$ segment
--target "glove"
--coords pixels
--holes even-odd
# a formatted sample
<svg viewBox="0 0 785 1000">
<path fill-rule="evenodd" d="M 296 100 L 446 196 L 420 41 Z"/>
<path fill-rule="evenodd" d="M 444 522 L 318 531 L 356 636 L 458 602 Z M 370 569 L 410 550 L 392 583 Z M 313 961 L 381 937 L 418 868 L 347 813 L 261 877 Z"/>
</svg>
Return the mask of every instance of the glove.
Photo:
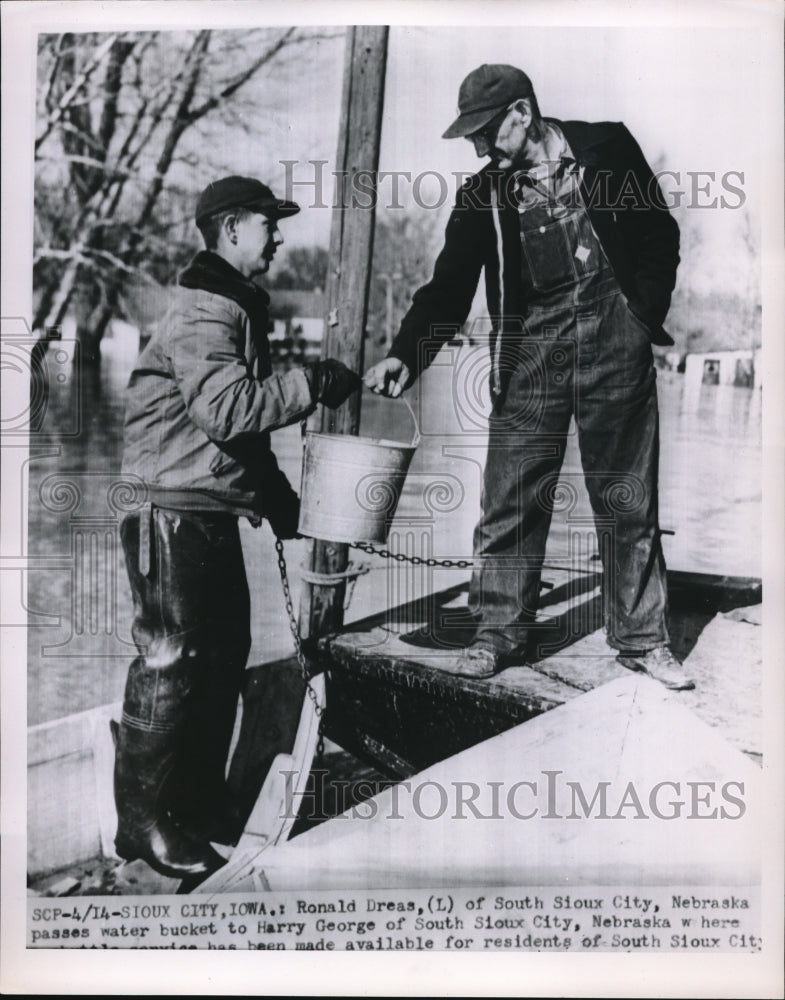
<svg viewBox="0 0 785 1000">
<path fill-rule="evenodd" d="M 293 502 L 286 505 L 267 512 L 266 516 L 275 535 L 279 540 L 296 539 L 303 537 L 298 533 L 300 506 L 300 499 L 295 495 Z"/>
<path fill-rule="evenodd" d="M 270 471 L 269 479 L 265 485 L 265 502 L 263 512 L 277 538 L 282 540 L 300 538 L 298 527 L 300 508 L 300 498 L 292 487 L 284 473 L 276 468 Z"/>
<path fill-rule="evenodd" d="M 336 409 L 354 392 L 362 386 L 362 379 L 358 374 L 336 359 L 329 359 L 312 363 L 306 366 L 306 376 L 309 380 L 313 401 L 322 403 L 330 409 Z"/>
</svg>

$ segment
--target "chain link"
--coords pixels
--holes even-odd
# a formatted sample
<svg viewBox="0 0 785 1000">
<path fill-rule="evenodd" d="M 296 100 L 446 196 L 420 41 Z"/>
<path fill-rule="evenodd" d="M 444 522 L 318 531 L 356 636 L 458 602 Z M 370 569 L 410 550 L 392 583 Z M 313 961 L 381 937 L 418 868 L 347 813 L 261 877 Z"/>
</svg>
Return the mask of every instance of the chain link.
<svg viewBox="0 0 785 1000">
<path fill-rule="evenodd" d="M 402 552 L 394 553 L 387 549 L 379 549 L 369 543 L 359 542 L 350 543 L 350 547 L 388 559 L 400 562 L 406 562 L 416 565 L 424 565 L 429 567 L 459 568 L 464 569 L 474 566 L 474 559 L 460 559 L 456 560 L 446 559 L 437 559 L 432 557 L 424 558 L 417 556 L 410 556 Z"/>
<path fill-rule="evenodd" d="M 283 544 L 280 539 L 276 538 L 275 545 L 285 604 L 297 659 L 308 696 L 312 701 L 319 725 L 316 755 L 318 760 L 322 759 L 324 751 L 323 717 L 325 711 L 319 703 L 318 697 L 310 682 L 310 671 L 307 658 L 303 650 L 299 627 L 295 613 L 289 584 Z M 464 569 L 474 566 L 474 559 L 438 559 L 431 557 L 410 556 L 401 552 L 395 553 L 385 548 L 377 548 L 373 544 L 364 542 L 349 543 L 349 547 L 386 559 L 431 567 L 457 568 Z M 355 576 L 351 581 L 352 590 L 356 580 Z M 555 569 L 559 567 L 542 567 Z"/>
<path fill-rule="evenodd" d="M 322 758 L 324 751 L 323 721 L 324 709 L 320 703 L 317 695 L 310 682 L 310 669 L 303 647 L 289 583 L 283 543 L 277 537 L 275 543 L 277 559 L 285 605 L 290 629 L 294 643 L 297 660 L 306 689 L 307 694 L 313 704 L 315 713 L 319 722 L 319 728 L 316 755 L 318 759 Z M 369 543 L 359 542 L 349 546 L 364 552 L 400 562 L 407 562 L 417 565 L 425 565 L 429 567 L 468 568 L 473 565 L 473 560 L 461 559 L 457 560 L 428 558 L 407 555 L 403 553 L 394 553 L 387 549 L 379 549 Z"/>
<path fill-rule="evenodd" d="M 310 671 L 307 658 L 303 650 L 299 627 L 295 613 L 288 577 L 283 544 L 281 540 L 276 538 L 275 545 L 285 604 L 288 617 L 290 630 L 294 641 L 296 656 L 306 688 L 307 694 L 313 703 L 315 713 L 319 721 L 319 734 L 317 748 L 317 756 L 322 757 L 324 748 L 324 738 L 322 732 L 322 717 L 325 709 L 319 704 L 318 696 L 310 683 Z"/>
<path fill-rule="evenodd" d="M 355 548 L 363 552 L 399 562 L 406 562 L 416 565 L 424 565 L 428 567 L 459 568 L 464 569 L 473 567 L 476 561 L 472 559 L 437 559 L 432 557 L 424 558 L 416 556 L 409 556 L 402 552 L 394 553 L 385 548 L 379 549 L 370 543 L 358 542 L 349 544 L 349 548 Z M 596 570 L 592 568 L 543 564 L 542 569 L 589 575 L 595 574 Z M 541 583 L 541 587 L 548 589 L 552 588 L 553 584 Z"/>
</svg>

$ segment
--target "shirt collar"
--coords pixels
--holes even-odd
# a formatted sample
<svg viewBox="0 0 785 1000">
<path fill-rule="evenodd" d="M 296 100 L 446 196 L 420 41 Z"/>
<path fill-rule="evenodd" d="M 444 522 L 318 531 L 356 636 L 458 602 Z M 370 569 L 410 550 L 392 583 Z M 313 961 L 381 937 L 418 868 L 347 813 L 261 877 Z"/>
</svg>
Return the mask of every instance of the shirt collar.
<svg viewBox="0 0 785 1000">
<path fill-rule="evenodd" d="M 544 122 L 547 160 L 536 164 L 528 170 L 518 171 L 516 175 L 521 181 L 529 181 L 534 182 L 543 181 L 557 174 L 561 175 L 576 164 L 576 159 L 561 129 L 551 122 Z"/>
</svg>

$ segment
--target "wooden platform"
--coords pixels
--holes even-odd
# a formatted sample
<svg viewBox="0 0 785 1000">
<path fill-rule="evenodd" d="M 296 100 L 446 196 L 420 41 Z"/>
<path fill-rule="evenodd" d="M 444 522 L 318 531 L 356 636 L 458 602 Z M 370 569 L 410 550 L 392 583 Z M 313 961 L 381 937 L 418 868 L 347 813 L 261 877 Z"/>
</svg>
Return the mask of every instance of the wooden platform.
<svg viewBox="0 0 785 1000">
<path fill-rule="evenodd" d="M 466 606 L 468 584 L 459 585 L 347 626 L 343 632 L 320 641 L 327 678 L 327 737 L 394 778 L 406 777 L 468 747 L 561 705 L 579 695 L 630 673 L 616 662 L 616 651 L 607 645 L 602 627 L 601 574 L 588 566 L 582 574 L 554 568 L 547 570 L 540 614 L 531 630 L 527 666 L 512 666 L 489 680 L 475 680 L 448 673 L 450 660 L 474 633 Z M 757 605 L 761 599 L 760 580 L 669 572 L 672 648 L 696 678 L 696 691 L 679 692 L 679 698 L 739 749 L 757 757 L 760 753 L 760 627 L 732 610 Z"/>
<path fill-rule="evenodd" d="M 327 686 L 326 737 L 373 768 L 375 788 L 384 788 L 383 776 L 406 778 L 450 760 L 478 745 L 497 747 L 493 737 L 533 720 L 548 719 L 581 700 L 580 695 L 639 680 L 617 664 L 602 632 L 598 574 L 590 568 L 576 578 L 562 570 L 548 570 L 540 615 L 533 633 L 531 666 L 513 666 L 487 681 L 452 676 L 442 668 L 473 633 L 466 609 L 466 583 L 349 625 L 344 632 L 320 641 Z M 120 712 L 116 704 L 30 729 L 28 753 L 30 769 L 29 865 L 36 890 L 42 894 L 176 892 L 177 882 L 159 877 L 141 862 L 124 866 L 113 855 L 115 819 L 111 788 L 112 750 L 108 720 Z M 670 575 L 672 645 L 697 681 L 696 690 L 669 695 L 670 703 L 690 711 L 678 718 L 698 718 L 712 728 L 718 745 L 760 761 L 760 581 L 677 573 Z M 284 757 L 291 755 L 302 718 L 304 686 L 294 657 L 248 669 L 228 780 L 249 815 L 266 781 Z M 266 821 L 252 831 L 264 856 L 281 837 Z M 343 753 L 342 787 L 363 774 L 362 766 Z M 314 742 L 312 727 L 302 764 L 285 766 L 305 779 Z M 604 737 L 603 722 L 581 713 L 583 731 Z M 649 703 L 666 692 L 644 678 Z M 496 780 L 496 763 L 479 768 L 484 778 Z M 227 874 L 243 876 L 240 856 Z M 282 811 L 274 803 L 264 814 L 277 819 Z M 258 889 L 261 877 L 255 871 L 251 882 Z M 312 830 L 293 839 L 297 843 L 316 832 Z M 571 766 L 582 754 L 576 743 Z M 327 808 L 329 817 L 347 807 Z M 73 813 L 74 803 L 81 803 L 79 818 Z M 309 827 L 299 819 L 294 832 Z"/>
<path fill-rule="evenodd" d="M 630 674 L 430 767 L 408 781 L 388 788 L 361 806 L 257 856 L 254 871 L 235 881 L 231 890 L 360 889 L 406 888 L 427 881 L 428 887 L 561 885 L 682 886 L 756 886 L 760 869 L 760 769 L 682 704 L 680 698 L 648 678 Z M 741 801 L 723 798 L 724 787 Z M 467 794 L 474 793 L 473 808 L 466 806 Z"/>
</svg>

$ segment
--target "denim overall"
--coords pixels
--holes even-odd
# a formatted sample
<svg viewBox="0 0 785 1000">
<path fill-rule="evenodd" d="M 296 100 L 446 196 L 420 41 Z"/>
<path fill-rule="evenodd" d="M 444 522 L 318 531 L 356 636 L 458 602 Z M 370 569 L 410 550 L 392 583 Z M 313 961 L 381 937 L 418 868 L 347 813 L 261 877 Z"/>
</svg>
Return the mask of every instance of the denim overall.
<svg viewBox="0 0 785 1000">
<path fill-rule="evenodd" d="M 646 328 L 630 311 L 591 225 L 579 194 L 577 164 L 563 158 L 547 186 L 523 182 L 519 196 L 521 275 L 528 308 L 522 334 L 502 345 L 494 362 L 503 390 L 496 398 L 490 420 L 481 517 L 474 534 L 475 567 L 469 601 L 480 622 L 475 642 L 503 654 L 524 652 L 528 629 L 537 611 L 541 571 L 554 505 L 568 511 L 575 499 L 571 483 L 558 480 L 573 416 L 603 564 L 605 621 L 608 643 L 618 649 L 649 649 L 668 642 L 666 578 L 658 525 L 658 407 L 651 344 Z"/>
</svg>

